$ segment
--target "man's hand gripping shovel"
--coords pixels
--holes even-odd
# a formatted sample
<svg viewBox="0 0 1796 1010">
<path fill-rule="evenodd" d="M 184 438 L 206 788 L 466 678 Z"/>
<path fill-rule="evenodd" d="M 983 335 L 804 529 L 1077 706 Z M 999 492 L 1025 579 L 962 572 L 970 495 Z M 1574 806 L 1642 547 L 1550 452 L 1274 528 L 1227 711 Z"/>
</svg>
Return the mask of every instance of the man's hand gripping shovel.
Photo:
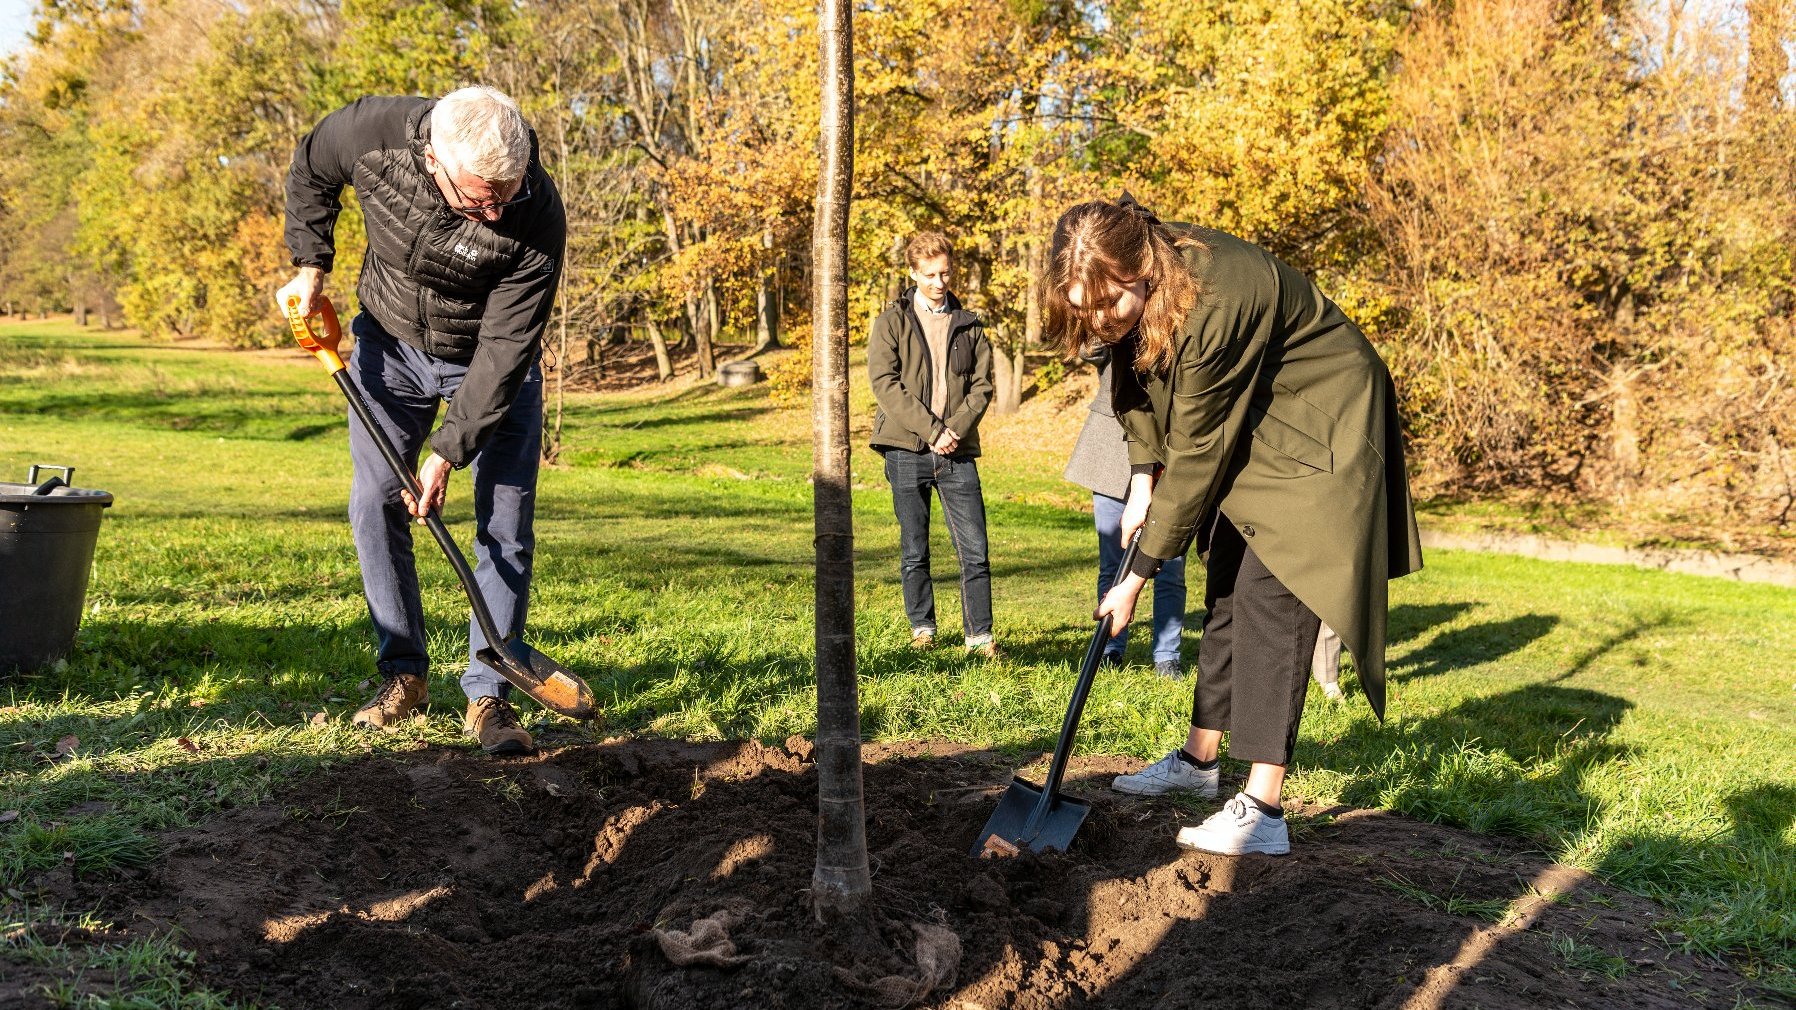
<svg viewBox="0 0 1796 1010">
<path fill-rule="evenodd" d="M 520 639 L 500 634 L 465 559 L 436 511 L 426 514 L 425 523 L 457 573 L 476 620 L 485 635 L 487 645 L 477 651 L 477 658 L 499 672 L 506 680 L 547 709 L 578 719 L 589 719 L 596 715 L 594 697 L 588 684 Z M 298 297 L 287 300 L 286 317 L 297 342 L 326 366 L 393 471 L 417 501 L 423 496 L 415 474 L 408 468 L 349 377 L 337 350 L 341 340 L 340 324 L 331 302 L 321 296 L 314 316 L 301 317 Z M 319 320 L 321 330 L 312 328 L 313 319 Z"/>
</svg>

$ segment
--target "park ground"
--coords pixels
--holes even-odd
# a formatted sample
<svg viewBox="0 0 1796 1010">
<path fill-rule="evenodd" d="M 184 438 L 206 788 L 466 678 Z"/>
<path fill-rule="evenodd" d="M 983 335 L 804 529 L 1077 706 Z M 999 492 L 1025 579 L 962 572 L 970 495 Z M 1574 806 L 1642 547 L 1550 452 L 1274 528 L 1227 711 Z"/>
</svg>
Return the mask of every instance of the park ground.
<svg viewBox="0 0 1796 1010">
<path fill-rule="evenodd" d="M 1167 1005 L 1765 1007 L 1796 1003 L 1796 600 L 1789 588 L 1448 550 L 1393 586 L 1390 718 L 1380 727 L 1354 689 L 1338 707 L 1311 693 L 1291 782 L 1297 854 L 1283 861 L 1182 857 L 1170 836 L 1214 804 L 1112 799 L 1102 785 L 1178 740 L 1190 688 L 1155 678 L 1145 657 L 1096 683 L 1069 781 L 1097 805 L 1072 854 L 991 864 L 961 858 L 1013 769 L 1040 775 L 1089 625 L 1094 560 L 1088 514 L 1058 471 L 1082 416 L 1074 380 L 988 426 L 985 474 L 1002 661 L 970 662 L 954 645 L 952 553 L 936 531 L 947 649 L 911 653 L 897 587 L 896 534 L 876 455 L 856 448 L 857 639 L 876 912 L 862 930 L 816 935 L 801 901 L 813 852 L 809 414 L 746 391 L 683 383 L 655 391 L 568 395 L 560 459 L 541 479 L 532 641 L 590 679 L 606 714 L 598 729 L 532 715 L 544 752 L 527 759 L 491 761 L 460 740 L 454 673 L 465 647 L 465 615 L 446 565 L 420 554 L 437 674 L 430 714 L 396 735 L 364 736 L 346 725 L 374 670 L 346 522 L 345 413 L 334 387 L 309 357 L 165 344 L 53 322 L 0 323 L 0 480 L 39 462 L 76 465 L 78 485 L 113 491 L 77 650 L 64 665 L 0 681 L 0 1006 L 171 1007 L 903 1005 L 1056 1008 L 1126 1001 Z M 452 494 L 447 516 L 465 544 L 471 536 L 468 498 Z M 728 966 L 676 966 L 698 937 L 705 957 Z M 859 428 L 869 415 L 864 381 L 852 394 Z"/>
</svg>

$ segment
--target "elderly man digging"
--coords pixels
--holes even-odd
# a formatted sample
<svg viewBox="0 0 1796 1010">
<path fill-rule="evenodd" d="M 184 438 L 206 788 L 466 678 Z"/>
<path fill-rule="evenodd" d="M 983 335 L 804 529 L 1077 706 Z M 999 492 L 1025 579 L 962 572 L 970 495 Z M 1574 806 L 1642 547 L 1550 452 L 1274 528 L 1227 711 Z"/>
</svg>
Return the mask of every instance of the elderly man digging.
<svg viewBox="0 0 1796 1010">
<path fill-rule="evenodd" d="M 453 470 L 471 470 L 477 527 L 475 580 L 502 633 L 521 635 L 525 622 L 534 546 L 533 514 L 541 432 L 540 342 L 559 282 L 567 226 L 560 194 L 538 161 L 535 140 L 513 100 L 493 88 L 471 86 L 438 99 L 368 96 L 330 114 L 298 143 L 287 179 L 285 240 L 298 273 L 276 296 L 281 307 L 297 297 L 302 315 L 313 311 L 334 261 L 334 231 L 344 185 L 354 185 L 363 208 L 368 244 L 356 291 L 362 309 L 351 325 L 355 341 L 347 372 L 417 477 L 423 497 L 415 501 L 385 464 L 374 441 L 352 415 L 350 423 L 351 483 L 349 513 L 378 648 L 379 690 L 353 717 L 358 726 L 390 729 L 427 704 L 429 660 L 409 521 L 443 505 Z M 470 663 L 460 683 L 469 700 L 463 728 L 490 754 L 526 753 L 534 746 L 508 701 L 509 683 L 473 655 L 485 642 L 478 624 L 470 623 Z M 416 462 L 427 440 L 431 451 L 421 466 Z M 443 423 L 430 432 L 445 399 Z"/>
</svg>

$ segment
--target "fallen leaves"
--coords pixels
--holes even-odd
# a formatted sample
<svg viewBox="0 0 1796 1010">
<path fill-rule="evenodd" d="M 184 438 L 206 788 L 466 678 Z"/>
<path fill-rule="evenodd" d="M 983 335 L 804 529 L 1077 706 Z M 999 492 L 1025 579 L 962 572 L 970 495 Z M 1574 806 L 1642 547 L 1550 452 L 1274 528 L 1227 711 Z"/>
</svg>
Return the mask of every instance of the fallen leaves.
<svg viewBox="0 0 1796 1010">
<path fill-rule="evenodd" d="M 57 740 L 51 753 L 40 755 L 40 759 L 50 764 L 56 764 L 67 760 L 73 756 L 80 746 L 81 741 L 76 734 L 68 734 Z"/>
</svg>

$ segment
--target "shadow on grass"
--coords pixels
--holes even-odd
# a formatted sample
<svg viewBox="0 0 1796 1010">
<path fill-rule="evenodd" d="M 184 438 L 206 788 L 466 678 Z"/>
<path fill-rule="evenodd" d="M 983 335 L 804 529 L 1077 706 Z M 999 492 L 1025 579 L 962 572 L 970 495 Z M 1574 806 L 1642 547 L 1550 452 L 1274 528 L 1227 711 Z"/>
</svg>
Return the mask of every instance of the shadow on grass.
<svg viewBox="0 0 1796 1010">
<path fill-rule="evenodd" d="M 1550 633 L 1561 621 L 1554 615 L 1528 614 L 1516 617 L 1443 632 L 1422 647 L 1408 654 L 1390 666 L 1390 674 L 1395 679 L 1416 680 L 1492 662 L 1521 649 Z"/>
</svg>

